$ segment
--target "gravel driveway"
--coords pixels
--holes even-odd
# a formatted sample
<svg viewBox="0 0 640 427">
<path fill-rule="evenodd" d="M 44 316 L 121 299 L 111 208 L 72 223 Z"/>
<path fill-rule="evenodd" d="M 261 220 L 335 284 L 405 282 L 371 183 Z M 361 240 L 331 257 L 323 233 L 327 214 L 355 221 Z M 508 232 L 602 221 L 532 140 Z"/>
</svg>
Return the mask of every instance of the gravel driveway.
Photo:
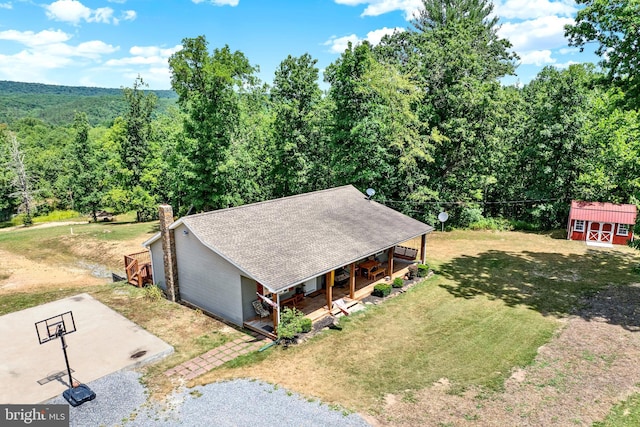
<svg viewBox="0 0 640 427">
<path fill-rule="evenodd" d="M 96 399 L 74 408 L 70 408 L 70 426 L 174 426 L 178 425 L 191 426 L 315 426 L 369 426 L 358 414 L 348 414 L 338 409 L 333 409 L 318 401 L 310 401 L 296 394 L 279 387 L 259 381 L 245 380 L 237 380 L 210 384 L 189 389 L 184 388 L 169 396 L 163 404 L 150 405 L 147 401 L 146 390 L 139 382 L 140 374 L 132 371 L 122 371 L 107 376 L 88 384 L 96 394 Z M 60 396 L 47 403 L 58 404 L 66 404 L 65 399 Z"/>
</svg>

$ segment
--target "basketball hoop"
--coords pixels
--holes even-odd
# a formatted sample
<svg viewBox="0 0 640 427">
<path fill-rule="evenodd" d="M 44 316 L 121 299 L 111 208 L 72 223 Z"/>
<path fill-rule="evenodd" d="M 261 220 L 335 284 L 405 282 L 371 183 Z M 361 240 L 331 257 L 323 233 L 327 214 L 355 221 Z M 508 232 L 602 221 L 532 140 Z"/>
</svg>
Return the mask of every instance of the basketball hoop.
<svg viewBox="0 0 640 427">
<path fill-rule="evenodd" d="M 72 312 L 68 311 L 59 315 L 51 317 L 35 323 L 36 330 L 40 345 L 56 339 L 60 338 L 64 355 L 69 380 L 68 384 L 69 388 L 63 392 L 63 396 L 71 406 L 76 407 L 83 403 L 94 399 L 96 395 L 87 385 L 78 383 L 73 380 L 66 350 L 67 346 L 65 340 L 65 335 L 75 332 L 76 328 Z"/>
</svg>

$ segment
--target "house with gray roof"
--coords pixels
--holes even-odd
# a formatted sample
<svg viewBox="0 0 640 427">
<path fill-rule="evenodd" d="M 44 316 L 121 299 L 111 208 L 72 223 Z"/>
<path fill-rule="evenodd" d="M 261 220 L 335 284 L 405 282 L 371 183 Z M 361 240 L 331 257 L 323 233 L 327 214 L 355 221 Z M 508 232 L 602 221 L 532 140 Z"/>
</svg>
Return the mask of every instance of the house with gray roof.
<svg viewBox="0 0 640 427">
<path fill-rule="evenodd" d="M 154 282 L 164 289 L 170 299 L 185 302 L 236 325 L 247 326 L 259 315 L 256 300 L 274 313 L 269 319 L 276 327 L 281 305 L 288 302 L 298 303 L 320 295 L 327 313 L 331 311 L 336 281 L 348 284 L 348 298 L 356 299 L 356 280 L 388 280 L 394 274 L 394 260 L 399 251 L 408 259 L 420 258 L 424 262 L 427 234 L 433 231 L 432 227 L 372 200 L 350 185 L 320 191 L 182 217 L 174 223 L 171 208 L 165 205 L 160 207 L 161 232 L 143 244 L 150 250 Z M 378 271 L 366 271 L 357 267 L 367 261 L 377 265 Z M 406 242 L 419 242 L 412 248 L 406 246 Z"/>
</svg>

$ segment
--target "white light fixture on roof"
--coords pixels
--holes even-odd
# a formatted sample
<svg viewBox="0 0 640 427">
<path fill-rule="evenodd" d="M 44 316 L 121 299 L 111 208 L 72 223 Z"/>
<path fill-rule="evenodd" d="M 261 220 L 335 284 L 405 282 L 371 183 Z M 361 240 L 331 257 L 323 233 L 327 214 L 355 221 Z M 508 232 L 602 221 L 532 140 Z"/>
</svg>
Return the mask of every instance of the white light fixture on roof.
<svg viewBox="0 0 640 427">
<path fill-rule="evenodd" d="M 368 195 L 367 199 L 370 200 L 375 194 L 375 190 L 373 188 L 369 188 L 366 190 L 366 194 Z"/>
</svg>

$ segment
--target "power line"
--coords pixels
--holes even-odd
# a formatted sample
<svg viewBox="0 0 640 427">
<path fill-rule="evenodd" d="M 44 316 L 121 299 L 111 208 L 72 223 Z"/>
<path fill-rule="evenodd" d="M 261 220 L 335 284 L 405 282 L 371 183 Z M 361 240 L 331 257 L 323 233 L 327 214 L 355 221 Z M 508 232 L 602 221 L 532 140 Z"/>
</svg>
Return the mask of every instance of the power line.
<svg viewBox="0 0 640 427">
<path fill-rule="evenodd" d="M 497 204 L 514 204 L 537 203 L 555 201 L 562 200 L 557 198 L 551 198 L 547 199 L 535 199 L 519 200 L 497 201 L 455 201 L 451 202 L 441 201 L 422 201 L 400 200 L 375 200 L 381 203 L 394 203 L 407 204 L 422 205 L 426 204 L 449 205 L 457 205 L 462 206 L 472 204 L 486 205 Z"/>
</svg>

